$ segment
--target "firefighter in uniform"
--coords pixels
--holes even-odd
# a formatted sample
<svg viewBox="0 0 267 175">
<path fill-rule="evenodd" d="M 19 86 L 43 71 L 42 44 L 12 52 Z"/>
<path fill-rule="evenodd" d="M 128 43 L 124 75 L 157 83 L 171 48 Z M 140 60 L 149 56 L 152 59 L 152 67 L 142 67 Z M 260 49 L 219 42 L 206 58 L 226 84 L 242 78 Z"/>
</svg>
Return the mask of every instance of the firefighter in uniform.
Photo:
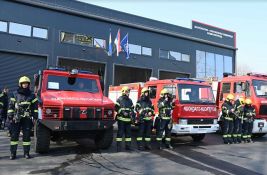
<svg viewBox="0 0 267 175">
<path fill-rule="evenodd" d="M 241 96 L 240 98 L 235 101 L 234 106 L 235 112 L 234 125 L 233 136 L 232 134 L 233 138 L 233 143 L 241 143 L 242 141 L 242 127 L 243 119 L 244 105 L 244 101 L 245 101 L 243 97 Z"/>
<path fill-rule="evenodd" d="M 252 106 L 252 102 L 251 99 L 246 99 L 245 101 L 244 112 L 244 116 L 243 121 L 244 119 L 243 126 L 243 137 L 242 135 L 244 142 L 252 142 L 251 138 L 253 126 L 254 117 L 256 116 L 255 108 Z"/>
<path fill-rule="evenodd" d="M 158 143 L 158 148 L 161 149 L 162 149 L 162 139 L 163 133 L 165 130 L 165 144 L 166 148 L 170 148 L 171 149 L 173 148 L 170 143 L 171 142 L 171 138 L 172 120 L 172 113 L 173 105 L 172 98 L 167 90 L 168 89 L 162 89 L 160 94 L 161 96 L 161 97 L 158 101 L 158 106 L 159 112 L 157 125 L 156 132 L 156 140 Z"/>
<path fill-rule="evenodd" d="M 10 159 L 12 160 L 16 158 L 16 154 L 19 138 L 20 131 L 22 128 L 23 136 L 23 141 L 24 157 L 27 159 L 31 158 L 30 157 L 29 153 L 30 149 L 30 135 L 32 127 L 32 116 L 35 120 L 38 116 L 38 109 L 37 111 L 38 105 L 37 107 L 38 102 L 37 99 L 30 89 L 30 80 L 28 77 L 24 76 L 19 79 L 19 87 L 11 96 L 8 109 L 8 117 L 11 122 L 11 139 L 10 148 L 11 154 Z"/>
<path fill-rule="evenodd" d="M 2 124 L 3 113 L 4 107 L 4 96 L 1 92 L 0 95 L 0 123 L 1 121 L 0 126 L 0 130 L 2 126 Z"/>
<path fill-rule="evenodd" d="M 154 108 L 149 96 L 149 89 L 145 87 L 144 87 L 141 92 L 141 96 L 139 100 L 137 101 L 135 109 L 139 114 L 139 119 L 138 124 L 139 122 L 139 127 L 137 141 L 138 149 L 140 150 L 144 150 L 143 143 L 143 138 L 145 142 L 145 149 L 150 150 L 151 150 L 151 143 L 150 145 L 151 139 L 151 133 L 153 121 L 152 122 L 152 117 L 154 114 Z"/>
<path fill-rule="evenodd" d="M 233 104 L 234 96 L 232 94 L 228 94 L 226 99 L 222 105 L 222 124 L 223 136 L 223 140 L 225 144 L 232 144 L 232 140 L 233 126 L 233 120 L 235 116 L 234 106 Z"/>
<path fill-rule="evenodd" d="M 125 136 L 125 149 L 127 150 L 131 150 L 131 124 L 133 120 L 134 112 L 134 108 L 132 100 L 129 97 L 130 89 L 126 86 L 124 86 L 121 91 L 122 92 L 122 96 L 120 96 L 117 100 L 115 104 L 115 110 L 117 113 L 116 117 L 118 125 L 118 129 L 116 141 L 117 143 L 117 151 L 120 152 L 121 150 L 121 145 L 123 137 L 124 134 Z"/>
</svg>

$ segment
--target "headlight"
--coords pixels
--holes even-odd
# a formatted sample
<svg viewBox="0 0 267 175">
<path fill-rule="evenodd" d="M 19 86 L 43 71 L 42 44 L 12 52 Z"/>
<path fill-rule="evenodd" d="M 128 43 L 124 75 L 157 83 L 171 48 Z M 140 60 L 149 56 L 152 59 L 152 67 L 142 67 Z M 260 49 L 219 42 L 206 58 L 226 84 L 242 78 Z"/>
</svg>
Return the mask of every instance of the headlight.
<svg viewBox="0 0 267 175">
<path fill-rule="evenodd" d="M 108 115 L 111 116 L 112 116 L 113 112 L 112 110 L 108 110 Z"/>
<path fill-rule="evenodd" d="M 51 114 L 52 110 L 48 108 L 46 109 L 46 113 L 47 115 Z"/>
<path fill-rule="evenodd" d="M 187 125 L 187 119 L 179 119 L 179 124 L 183 125 Z"/>
<path fill-rule="evenodd" d="M 218 119 L 214 119 L 213 124 L 217 124 L 218 123 Z"/>
</svg>

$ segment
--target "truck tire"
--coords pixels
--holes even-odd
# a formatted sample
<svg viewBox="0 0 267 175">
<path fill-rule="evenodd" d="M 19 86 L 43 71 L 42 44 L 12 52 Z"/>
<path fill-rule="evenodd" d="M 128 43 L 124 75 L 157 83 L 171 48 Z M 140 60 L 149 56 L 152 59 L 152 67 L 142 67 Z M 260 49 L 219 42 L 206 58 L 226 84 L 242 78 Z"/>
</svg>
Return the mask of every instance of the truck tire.
<svg viewBox="0 0 267 175">
<path fill-rule="evenodd" d="M 51 133 L 49 129 L 47 128 L 37 120 L 34 126 L 34 149 L 36 153 L 47 153 L 49 151 L 50 141 Z"/>
<path fill-rule="evenodd" d="M 106 149 L 110 147 L 113 141 L 113 126 L 105 130 L 98 133 L 95 138 L 95 143 L 97 148 L 102 149 Z"/>
<path fill-rule="evenodd" d="M 266 133 L 256 133 L 252 135 L 254 138 L 258 138 L 262 137 L 266 135 Z"/>
<path fill-rule="evenodd" d="M 198 142 L 202 141 L 205 137 L 205 134 L 195 134 L 190 136 L 192 137 L 192 138 L 194 142 Z"/>
</svg>

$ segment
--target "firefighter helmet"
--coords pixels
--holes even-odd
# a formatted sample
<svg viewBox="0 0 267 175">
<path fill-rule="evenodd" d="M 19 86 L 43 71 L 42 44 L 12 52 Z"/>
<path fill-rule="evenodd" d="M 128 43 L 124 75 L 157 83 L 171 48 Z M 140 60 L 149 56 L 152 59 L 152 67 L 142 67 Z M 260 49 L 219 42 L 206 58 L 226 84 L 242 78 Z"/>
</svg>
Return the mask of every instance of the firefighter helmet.
<svg viewBox="0 0 267 175">
<path fill-rule="evenodd" d="M 168 94 L 169 93 L 167 89 L 163 88 L 165 89 L 162 89 L 160 93 L 161 95 Z"/>
<path fill-rule="evenodd" d="M 30 79 L 28 77 L 24 76 L 22 76 L 19 80 L 19 85 L 20 87 L 22 83 L 29 83 L 30 85 Z"/>
<path fill-rule="evenodd" d="M 121 90 L 122 94 L 124 94 L 127 92 L 130 92 L 130 90 L 128 86 L 124 86 L 124 88 L 123 86 Z"/>
<path fill-rule="evenodd" d="M 228 100 L 233 100 L 234 99 L 234 95 L 232 94 L 228 94 L 226 98 Z"/>
<path fill-rule="evenodd" d="M 147 87 L 143 87 L 145 88 L 142 88 L 141 93 L 144 94 L 145 92 L 149 92 L 149 89 Z"/>
<path fill-rule="evenodd" d="M 245 102 L 245 104 L 249 105 L 253 104 L 252 103 L 251 99 L 246 99 Z"/>
<path fill-rule="evenodd" d="M 245 100 L 243 96 L 240 96 L 239 99 L 240 103 L 243 104 L 245 103 Z"/>
</svg>

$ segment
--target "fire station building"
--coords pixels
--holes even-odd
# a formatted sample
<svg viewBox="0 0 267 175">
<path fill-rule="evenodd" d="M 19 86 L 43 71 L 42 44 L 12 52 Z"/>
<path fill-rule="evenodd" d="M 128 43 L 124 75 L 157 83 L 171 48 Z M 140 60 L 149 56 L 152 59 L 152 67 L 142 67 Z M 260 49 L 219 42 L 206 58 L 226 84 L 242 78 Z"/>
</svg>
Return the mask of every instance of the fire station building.
<svg viewBox="0 0 267 175">
<path fill-rule="evenodd" d="M 0 87 L 7 86 L 12 90 L 16 89 L 18 78 L 23 75 L 29 76 L 32 80 L 34 74 L 48 66 L 54 66 L 72 68 L 78 68 L 100 74 L 104 80 L 106 93 L 109 85 L 116 85 L 124 83 L 147 81 L 151 76 L 161 79 L 181 77 L 194 77 L 198 78 L 215 77 L 221 78 L 224 72 L 234 73 L 236 62 L 236 36 L 235 32 L 216 27 L 192 20 L 192 28 L 186 28 L 109 9 L 72 0 L 65 1 L 59 0 L 1 0 L 0 5 Z M 118 31 L 120 29 L 120 36 L 121 40 L 128 33 L 128 38 L 130 57 L 126 60 L 126 53 L 121 51 L 117 57 L 114 41 Z M 113 48 L 112 55 L 108 55 L 109 41 L 110 33 Z"/>
</svg>

